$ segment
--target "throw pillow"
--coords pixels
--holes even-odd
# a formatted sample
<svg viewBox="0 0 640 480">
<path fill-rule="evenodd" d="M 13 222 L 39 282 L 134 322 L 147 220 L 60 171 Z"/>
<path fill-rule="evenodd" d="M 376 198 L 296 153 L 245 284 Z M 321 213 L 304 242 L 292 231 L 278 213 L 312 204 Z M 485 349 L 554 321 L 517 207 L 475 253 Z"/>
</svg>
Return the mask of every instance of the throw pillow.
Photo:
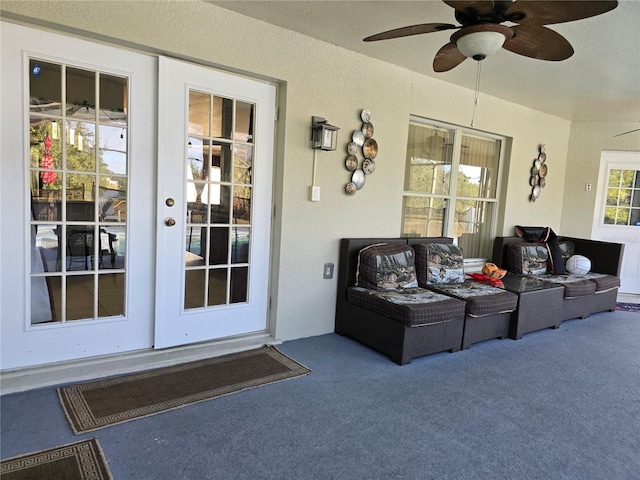
<svg viewBox="0 0 640 480">
<path fill-rule="evenodd" d="M 363 248 L 359 253 L 358 267 L 356 277 L 357 285 L 365 288 L 390 290 L 392 289 L 417 287 L 414 251 L 409 245 L 397 243 L 377 244 Z"/>
<path fill-rule="evenodd" d="M 508 271 L 519 274 L 536 275 L 541 275 L 547 273 L 549 255 L 545 246 L 533 243 L 515 243 L 507 245 L 505 256 L 505 260 Z"/>
<path fill-rule="evenodd" d="M 418 283 L 422 288 L 427 285 L 442 284 L 452 284 L 463 283 L 465 279 L 464 274 L 464 262 L 462 248 L 452 244 L 432 243 L 414 245 L 416 252 L 416 266 L 418 278 Z"/>
</svg>

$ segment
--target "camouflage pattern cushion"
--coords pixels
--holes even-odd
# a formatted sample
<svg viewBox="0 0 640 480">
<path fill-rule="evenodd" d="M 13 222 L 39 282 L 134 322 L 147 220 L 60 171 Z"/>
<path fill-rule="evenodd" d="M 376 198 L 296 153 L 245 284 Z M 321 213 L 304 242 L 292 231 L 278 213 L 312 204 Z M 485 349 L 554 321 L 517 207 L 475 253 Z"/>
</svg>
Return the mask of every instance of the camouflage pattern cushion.
<svg viewBox="0 0 640 480">
<path fill-rule="evenodd" d="M 391 290 L 402 288 L 412 288 L 418 286 L 416 278 L 415 261 L 413 248 L 404 244 L 390 243 L 371 245 L 360 250 L 356 278 L 357 285 L 365 288 Z"/>
<path fill-rule="evenodd" d="M 416 255 L 416 266 L 418 278 L 418 283 L 422 288 L 428 285 L 443 284 L 458 284 L 464 282 L 465 278 L 464 274 L 463 255 L 462 249 L 456 245 L 436 243 L 414 244 Z"/>
<path fill-rule="evenodd" d="M 596 283 L 587 279 L 585 275 L 575 275 L 571 274 L 563 275 L 558 275 L 548 274 L 540 277 L 543 280 L 563 285 L 565 287 L 564 294 L 564 298 L 576 298 L 588 296 L 595 294 L 596 290 Z"/>
<path fill-rule="evenodd" d="M 560 249 L 562 258 L 566 265 L 566 262 L 569 258 L 575 254 L 575 245 L 573 242 L 569 241 L 560 241 L 559 244 Z"/>
<path fill-rule="evenodd" d="M 548 269 L 548 264 L 549 254 L 545 246 L 537 243 L 515 243 L 507 245 L 505 255 L 506 266 L 507 270 L 514 273 L 530 275 L 541 275 L 547 273 Z"/>
<path fill-rule="evenodd" d="M 466 315 L 473 317 L 479 317 L 515 311 L 517 304 L 518 296 L 501 288 L 473 281 L 465 281 L 464 283 L 452 285 L 434 285 L 429 288 L 440 293 L 464 300 L 466 303 Z"/>
</svg>

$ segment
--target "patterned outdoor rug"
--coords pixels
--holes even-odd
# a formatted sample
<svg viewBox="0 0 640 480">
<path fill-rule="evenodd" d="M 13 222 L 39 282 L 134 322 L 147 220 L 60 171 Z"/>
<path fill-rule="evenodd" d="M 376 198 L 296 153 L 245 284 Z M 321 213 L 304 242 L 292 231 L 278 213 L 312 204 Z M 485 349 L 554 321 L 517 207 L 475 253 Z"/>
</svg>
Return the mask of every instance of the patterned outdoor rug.
<svg viewBox="0 0 640 480">
<path fill-rule="evenodd" d="M 639 312 L 640 312 L 640 304 L 628 303 L 617 303 L 616 306 L 616 310 L 624 311 Z"/>
<path fill-rule="evenodd" d="M 58 388 L 60 401 L 73 431 L 77 434 L 132 420 L 247 389 L 308 374 L 310 370 L 280 352 L 275 347 L 266 345 L 258 349 L 157 369 L 86 383 Z"/>
<path fill-rule="evenodd" d="M 107 480 L 112 478 L 97 439 L 93 438 L 88 440 L 42 451 L 14 457 L 0 461 L 0 475 L 3 480 L 26 480 L 30 479 L 47 480 Z"/>
</svg>

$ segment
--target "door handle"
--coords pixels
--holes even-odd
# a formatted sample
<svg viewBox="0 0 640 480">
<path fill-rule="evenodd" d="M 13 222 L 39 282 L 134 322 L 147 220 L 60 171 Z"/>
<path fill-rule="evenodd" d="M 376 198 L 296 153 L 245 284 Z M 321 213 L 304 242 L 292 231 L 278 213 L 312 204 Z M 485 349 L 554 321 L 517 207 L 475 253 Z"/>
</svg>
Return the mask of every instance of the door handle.
<svg viewBox="0 0 640 480">
<path fill-rule="evenodd" d="M 170 217 L 166 218 L 164 222 L 166 226 L 171 227 L 175 225 L 176 223 L 175 219 L 174 219 Z"/>
</svg>

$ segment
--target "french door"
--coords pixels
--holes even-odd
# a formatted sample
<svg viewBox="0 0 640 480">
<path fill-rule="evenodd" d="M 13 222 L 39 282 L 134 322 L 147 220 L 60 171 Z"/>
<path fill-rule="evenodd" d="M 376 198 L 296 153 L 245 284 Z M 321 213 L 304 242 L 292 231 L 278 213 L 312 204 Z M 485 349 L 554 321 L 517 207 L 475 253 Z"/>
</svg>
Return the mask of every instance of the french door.
<svg viewBox="0 0 640 480">
<path fill-rule="evenodd" d="M 272 166 L 275 111 L 275 90 L 273 86 L 170 59 L 159 58 L 159 120 L 157 269 L 158 283 L 156 302 L 155 347 L 159 348 L 266 330 L 267 322 L 271 205 Z"/>
<path fill-rule="evenodd" d="M 0 205 L 0 305 L 2 370 L 212 339 L 266 329 L 267 274 L 269 251 L 274 92 L 263 98 L 252 94 L 253 83 L 193 65 L 184 64 L 189 78 L 180 76 L 177 62 L 2 22 L 2 141 Z M 189 125 L 204 125 L 206 116 L 212 128 L 224 119 L 224 135 L 190 129 Z M 226 223 L 219 216 L 225 204 L 230 210 Z M 165 219 L 171 217 L 176 225 L 169 227 Z M 270 107 L 270 122 L 262 120 Z M 223 106 L 224 116 L 217 115 L 219 104 Z M 207 101 L 212 111 L 203 114 Z M 218 246 L 226 238 L 227 249 Z"/>
</svg>

